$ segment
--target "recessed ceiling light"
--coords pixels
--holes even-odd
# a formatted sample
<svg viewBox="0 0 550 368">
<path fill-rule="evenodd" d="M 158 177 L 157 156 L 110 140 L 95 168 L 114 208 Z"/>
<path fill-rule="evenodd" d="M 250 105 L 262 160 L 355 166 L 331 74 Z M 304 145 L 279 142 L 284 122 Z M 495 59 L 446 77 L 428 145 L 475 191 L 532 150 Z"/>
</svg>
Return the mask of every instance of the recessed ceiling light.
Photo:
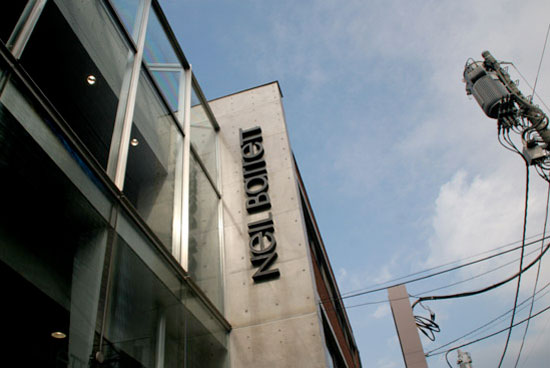
<svg viewBox="0 0 550 368">
<path fill-rule="evenodd" d="M 53 338 L 60 339 L 66 338 L 66 334 L 62 332 L 56 331 L 57 332 L 52 332 L 51 335 Z"/>
<path fill-rule="evenodd" d="M 134 139 L 131 139 L 130 144 L 135 147 L 136 146 L 140 143 L 139 142 L 136 138 L 132 138 Z"/>
<path fill-rule="evenodd" d="M 93 75 L 89 75 L 86 80 L 89 85 L 94 85 L 96 82 L 96 77 Z"/>
</svg>

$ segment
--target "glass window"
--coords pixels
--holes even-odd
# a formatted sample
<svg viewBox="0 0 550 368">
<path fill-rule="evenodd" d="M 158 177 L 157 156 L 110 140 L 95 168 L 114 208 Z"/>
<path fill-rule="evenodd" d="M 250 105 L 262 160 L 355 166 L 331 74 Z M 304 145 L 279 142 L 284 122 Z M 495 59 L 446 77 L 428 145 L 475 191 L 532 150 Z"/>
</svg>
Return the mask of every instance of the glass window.
<svg viewBox="0 0 550 368">
<path fill-rule="evenodd" d="M 110 0 L 110 1 L 126 28 L 126 29 L 133 39 L 136 43 L 138 37 L 140 20 L 144 5 L 145 0 Z"/>
<path fill-rule="evenodd" d="M 15 27 L 27 4 L 27 1 L 11 1 L 8 6 L 6 3 L 4 3 L 0 12 L 0 40 L 7 44 L 11 34 Z"/>
<path fill-rule="evenodd" d="M 10 333 L 3 339 L 2 348 L 5 353 L 2 359 L 2 366 L 57 367 L 61 366 L 86 367 L 93 350 L 93 344 L 96 334 L 96 319 L 101 287 L 101 281 L 107 238 L 107 225 L 104 219 L 17 120 L 16 115 L 25 114 L 30 117 L 38 118 L 29 106 L 22 112 L 17 110 L 25 104 L 12 90 L 4 89 L 0 109 L 0 189 L 2 208 L 0 215 L 0 276 L 4 287 L 0 313 L 5 317 L 2 322 L 3 328 Z M 46 124 L 36 118 L 31 124 Z"/>
<path fill-rule="evenodd" d="M 223 368 L 226 357 L 225 332 L 220 333 L 221 328 L 213 319 L 200 303 L 196 303 L 196 297 L 183 283 L 177 288 L 168 287 L 127 244 L 122 238 L 118 238 L 113 259 L 113 284 L 110 297 L 111 302 L 108 314 L 106 333 L 105 356 L 106 361 L 117 362 L 117 367 L 202 367 Z"/>
<path fill-rule="evenodd" d="M 175 201 L 176 191 L 180 188 L 175 184 L 179 179 L 182 168 L 182 136 L 176 127 L 175 122 L 156 92 L 146 74 L 142 71 L 138 88 L 126 170 L 124 189 L 126 195 L 146 222 L 168 249 L 171 249 L 174 211 L 179 211 L 181 204 Z"/>
<path fill-rule="evenodd" d="M 152 74 L 157 85 L 168 102 L 173 112 L 181 112 L 181 114 L 176 114 L 180 120 L 183 115 L 183 99 L 182 99 L 184 87 L 183 69 L 171 43 L 167 36 L 157 15 L 152 7 L 149 17 L 143 56 L 144 60 Z"/>
<path fill-rule="evenodd" d="M 217 174 L 216 133 L 208 116 L 204 107 L 204 105 L 199 98 L 194 85 L 192 90 L 191 107 L 191 143 L 194 147 L 206 168 L 210 176 L 215 183 L 217 182 Z"/>
<path fill-rule="evenodd" d="M 71 1 L 48 1 L 21 58 L 22 64 L 29 74 L 102 167 L 106 168 L 117 111 L 123 85 L 127 84 L 133 55 L 100 1 L 75 0 Z"/>
<path fill-rule="evenodd" d="M 114 367 L 169 367 L 224 368 L 227 360 L 226 330 L 148 240 L 126 213 L 107 212 L 117 217 L 117 234 L 113 234 L 103 214 L 98 211 L 96 194 L 88 186 L 98 185 L 92 174 L 68 146 L 53 124 L 43 120 L 10 82 L 0 93 L 0 192 L 3 208 L 0 214 L 0 275 L 5 284 L 4 295 L 10 303 L 0 303 L 0 312 L 10 317 L 3 323 L 10 336 L 2 345 L 10 353 L 2 359 L 5 366 L 68 367 L 87 367 L 102 341 L 104 365 Z M 108 239 L 114 239 L 111 258 L 105 258 Z M 104 264 L 110 264 L 111 287 L 107 288 L 107 272 L 103 270 Z M 108 306 L 104 318 L 102 313 L 105 302 Z M 65 168 L 58 167 L 59 161 Z"/>
<path fill-rule="evenodd" d="M 193 279 L 218 308 L 223 311 L 223 297 L 220 252 L 219 232 L 218 197 L 194 156 L 192 154 L 190 164 L 189 193 L 189 249 L 188 270 Z"/>
</svg>

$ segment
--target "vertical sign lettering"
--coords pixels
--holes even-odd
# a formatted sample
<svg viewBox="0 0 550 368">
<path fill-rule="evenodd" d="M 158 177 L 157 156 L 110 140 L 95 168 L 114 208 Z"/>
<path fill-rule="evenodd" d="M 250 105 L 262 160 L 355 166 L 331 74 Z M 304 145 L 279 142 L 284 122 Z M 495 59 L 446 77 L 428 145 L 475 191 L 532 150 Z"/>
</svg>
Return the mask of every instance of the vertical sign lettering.
<svg viewBox="0 0 550 368">
<path fill-rule="evenodd" d="M 271 206 L 270 198 L 268 192 L 269 184 L 264 155 L 263 143 L 260 126 L 244 130 L 240 129 L 240 143 L 242 160 L 244 188 L 246 195 L 246 209 L 249 214 L 254 214 L 269 210 Z M 263 281 L 279 277 L 281 272 L 276 268 L 270 268 L 277 258 L 276 247 L 277 243 L 274 234 L 275 230 L 271 212 L 268 212 L 267 218 L 254 222 L 248 223 L 249 245 L 249 249 L 251 253 L 250 260 L 253 266 L 258 268 L 253 276 L 254 282 Z"/>
</svg>

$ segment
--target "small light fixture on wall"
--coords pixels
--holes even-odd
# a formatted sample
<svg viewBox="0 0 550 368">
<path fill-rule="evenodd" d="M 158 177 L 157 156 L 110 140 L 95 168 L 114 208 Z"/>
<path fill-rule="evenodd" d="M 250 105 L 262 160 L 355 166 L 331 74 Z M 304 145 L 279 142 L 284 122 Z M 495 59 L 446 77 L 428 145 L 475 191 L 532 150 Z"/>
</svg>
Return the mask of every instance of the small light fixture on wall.
<svg viewBox="0 0 550 368">
<path fill-rule="evenodd" d="M 93 85 L 95 84 L 97 80 L 95 76 L 93 75 L 88 75 L 86 79 L 86 80 L 89 85 Z"/>
<path fill-rule="evenodd" d="M 65 333 L 58 331 L 54 332 L 52 332 L 51 335 L 53 338 L 59 339 L 63 339 L 66 338 L 67 335 Z"/>
</svg>

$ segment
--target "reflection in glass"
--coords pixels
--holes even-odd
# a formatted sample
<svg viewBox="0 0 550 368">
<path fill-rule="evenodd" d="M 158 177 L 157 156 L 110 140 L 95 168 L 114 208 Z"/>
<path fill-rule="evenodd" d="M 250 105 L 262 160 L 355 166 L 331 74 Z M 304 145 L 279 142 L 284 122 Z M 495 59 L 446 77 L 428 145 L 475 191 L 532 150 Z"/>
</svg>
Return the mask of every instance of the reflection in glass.
<svg viewBox="0 0 550 368">
<path fill-rule="evenodd" d="M 9 38 L 26 6 L 27 1 L 23 1 L 11 1 L 9 5 L 5 4 L 0 12 L 0 40 L 7 44 Z"/>
<path fill-rule="evenodd" d="M 183 110 L 183 106 L 180 106 L 180 94 L 184 87 L 183 80 L 183 69 L 171 43 L 168 38 L 162 26 L 154 9 L 151 9 L 149 16 L 143 57 L 157 84 L 166 98 L 173 112 Z"/>
<path fill-rule="evenodd" d="M 118 15 L 121 19 L 128 32 L 132 37 L 135 43 L 137 40 L 139 29 L 139 15 L 143 12 L 144 0 L 110 0 Z"/>
<path fill-rule="evenodd" d="M 216 143 L 216 133 L 203 105 L 200 100 L 194 86 L 193 85 L 191 100 L 191 142 L 199 155 L 209 174 L 216 184 L 217 181 L 217 166 Z"/>
<path fill-rule="evenodd" d="M 142 73 L 140 79 L 137 95 L 133 126 L 131 132 L 131 143 L 129 149 L 124 188 L 124 192 L 134 206 L 153 231 L 169 250 L 172 245 L 172 224 L 175 204 L 174 199 L 176 187 L 176 173 L 180 169 L 182 146 L 182 137 L 175 125 L 174 121 L 157 94 L 146 74 Z"/>
<path fill-rule="evenodd" d="M 21 58 L 24 67 L 71 128 L 103 168 L 106 168 L 121 89 L 128 67 L 131 63 L 132 55 L 100 1 L 74 0 L 61 2 L 48 1 Z"/>
<path fill-rule="evenodd" d="M 4 93 L 0 107 L 0 189 L 2 208 L 0 215 L 0 237 L 2 241 L 0 256 L 0 276 L 3 287 L 3 301 L 0 305 L 0 312 L 3 317 L 2 328 L 10 337 L 2 339 L 2 367 L 86 367 L 93 350 L 93 341 L 96 334 L 96 317 L 99 300 L 107 234 L 106 222 L 83 195 L 19 123 L 13 115 L 22 104 Z M 37 119 L 33 124 L 46 124 Z"/>
<path fill-rule="evenodd" d="M 218 218 L 218 207 L 219 199 L 198 163 L 192 154 L 190 163 L 189 194 L 189 258 L 188 262 L 189 272 L 193 279 L 205 293 L 219 310 L 223 310 L 223 298 L 221 268 Z"/>
<path fill-rule="evenodd" d="M 225 343 L 225 334 L 219 335 L 220 328 L 202 305 L 198 304 L 195 296 L 182 284 L 176 289 L 169 289 L 148 266 L 133 252 L 122 238 L 118 238 L 113 258 L 114 262 L 113 286 L 111 292 L 106 333 L 106 360 L 117 361 L 119 367 L 178 367 L 223 368 L 226 354 Z"/>
</svg>

